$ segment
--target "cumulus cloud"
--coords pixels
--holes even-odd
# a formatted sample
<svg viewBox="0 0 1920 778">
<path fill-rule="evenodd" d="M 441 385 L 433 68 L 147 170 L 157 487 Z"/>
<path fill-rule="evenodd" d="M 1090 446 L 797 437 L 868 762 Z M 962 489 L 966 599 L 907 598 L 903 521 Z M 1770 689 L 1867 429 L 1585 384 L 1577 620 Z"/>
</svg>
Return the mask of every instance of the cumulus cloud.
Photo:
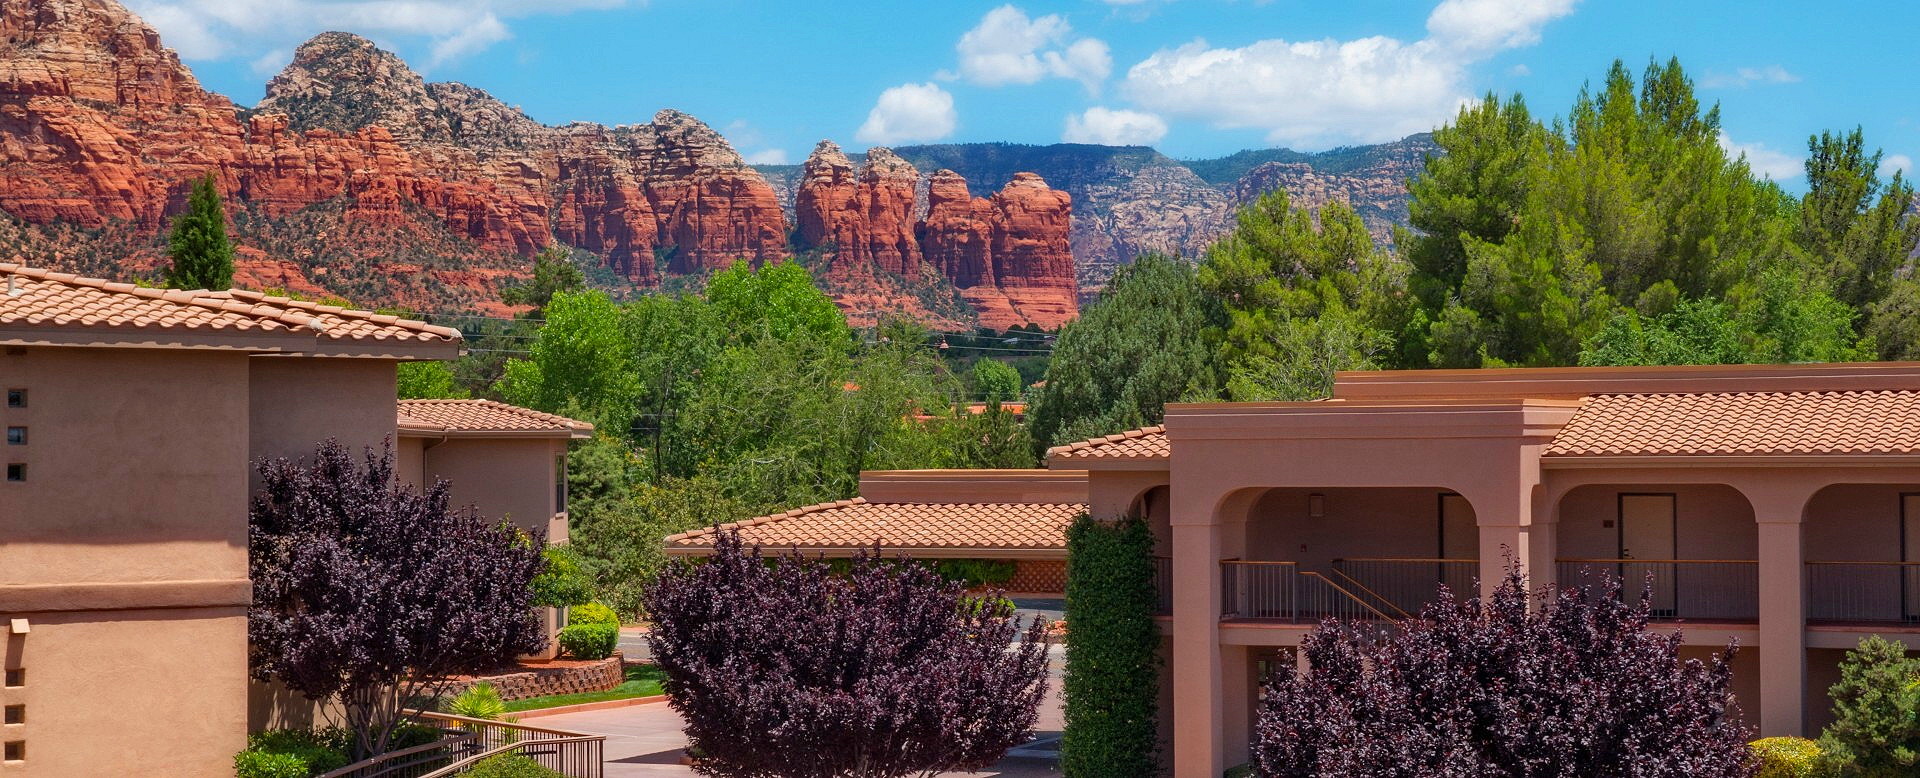
<svg viewBox="0 0 1920 778">
<path fill-rule="evenodd" d="M 255 62 L 277 49 L 284 49 L 326 30 L 343 30 L 378 39 L 424 44 L 433 65 L 473 54 L 510 37 L 509 19 L 537 14 L 561 13 L 586 8 L 605 8 L 623 5 L 627 0 L 128 0 L 128 6 L 160 32 L 164 42 L 188 59 L 203 60 L 245 56 Z"/>
<path fill-rule="evenodd" d="M 1804 175 L 1804 160 L 1768 147 L 1760 143 L 1740 143 L 1733 140 L 1724 131 L 1719 134 L 1719 145 L 1731 155 L 1744 156 L 1751 170 L 1776 182 L 1794 179 Z"/>
<path fill-rule="evenodd" d="M 1012 4 L 990 10 L 976 26 L 962 35 L 956 46 L 959 57 L 959 72 L 953 76 L 984 86 L 1034 83 L 1049 76 L 1079 81 L 1091 92 L 1097 90 L 1111 72 L 1112 60 L 1107 43 L 1095 38 L 1071 39 L 1071 27 L 1064 18 L 1054 13 L 1033 19 Z"/>
<path fill-rule="evenodd" d="M 1889 177 L 1896 171 L 1903 172 L 1910 178 L 1914 172 L 1913 161 L 1910 156 L 1902 154 L 1892 154 L 1883 158 L 1878 173 L 1884 177 Z"/>
<path fill-rule="evenodd" d="M 1122 146 L 1129 145 L 1151 145 L 1166 135 L 1169 128 L 1163 119 L 1153 114 L 1129 110 L 1118 110 L 1101 107 L 1093 107 L 1078 115 L 1068 115 L 1062 138 L 1064 142 Z"/>
<path fill-rule="evenodd" d="M 1729 73 L 1709 70 L 1700 80 L 1700 85 L 1704 88 L 1742 88 L 1758 84 L 1764 85 L 1794 83 L 1802 79 L 1779 65 L 1770 65 L 1762 67 L 1740 67 Z"/>
<path fill-rule="evenodd" d="M 883 91 L 866 120 L 856 132 L 856 139 L 866 143 L 885 144 L 936 140 L 951 134 L 957 125 L 957 117 L 952 96 L 938 85 L 929 82 L 896 86 Z"/>
<path fill-rule="evenodd" d="M 1430 129 L 1449 118 L 1471 96 L 1468 68 L 1503 50 L 1538 43 L 1544 25 L 1572 12 L 1575 0 L 1444 0 L 1428 15 L 1428 38 L 1412 42 L 1381 36 L 1347 40 L 1328 39 L 1300 41 L 1270 39 L 1235 48 L 1216 48 L 1201 40 L 1157 52 L 1127 70 L 1123 91 L 1139 106 L 1162 115 L 1200 119 L 1225 128 L 1265 129 L 1268 142 L 1308 146 L 1378 142 Z"/>
</svg>

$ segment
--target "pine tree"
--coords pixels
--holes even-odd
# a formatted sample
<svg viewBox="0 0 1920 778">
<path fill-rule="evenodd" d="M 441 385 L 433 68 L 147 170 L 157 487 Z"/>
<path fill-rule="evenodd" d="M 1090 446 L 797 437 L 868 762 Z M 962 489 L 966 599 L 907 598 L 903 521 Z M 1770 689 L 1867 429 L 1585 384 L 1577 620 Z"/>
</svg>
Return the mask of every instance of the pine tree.
<svg viewBox="0 0 1920 778">
<path fill-rule="evenodd" d="M 186 211 L 175 218 L 169 238 L 170 267 L 166 270 L 165 281 L 170 288 L 224 290 L 231 288 L 234 269 L 234 251 L 226 231 L 225 216 L 211 172 L 193 184 Z"/>
</svg>

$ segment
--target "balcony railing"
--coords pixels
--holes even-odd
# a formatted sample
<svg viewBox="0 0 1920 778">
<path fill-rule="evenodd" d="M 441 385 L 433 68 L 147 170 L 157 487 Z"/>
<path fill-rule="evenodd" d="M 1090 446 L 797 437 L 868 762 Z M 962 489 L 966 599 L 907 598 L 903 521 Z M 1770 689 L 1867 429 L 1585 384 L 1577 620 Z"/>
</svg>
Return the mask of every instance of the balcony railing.
<svg viewBox="0 0 1920 778">
<path fill-rule="evenodd" d="M 449 735 L 440 741 L 378 756 L 325 773 L 319 778 L 439 778 L 463 773 L 482 759 L 509 752 L 522 754 L 565 778 L 602 778 L 603 736 L 429 711 L 407 711 L 409 719 L 441 729 Z"/>
<path fill-rule="evenodd" d="M 1445 558 L 1350 558 L 1334 560 L 1333 565 L 1334 576 L 1347 588 L 1372 594 L 1394 609 L 1406 614 L 1416 614 L 1435 598 L 1441 585 L 1445 585 L 1457 596 L 1470 598 L 1477 594 L 1475 585 L 1479 564 L 1477 560 Z"/>
<path fill-rule="evenodd" d="M 1807 562 L 1807 619 L 1816 621 L 1920 623 L 1920 562 L 1825 562 Z"/>
<path fill-rule="evenodd" d="M 1329 618 L 1352 620 L 1389 620 L 1405 614 L 1392 613 L 1392 607 L 1363 592 L 1316 572 L 1300 571 L 1294 562 L 1228 560 L 1221 563 L 1222 587 L 1222 618 L 1228 620 L 1252 620 L 1313 624 Z"/>
<path fill-rule="evenodd" d="M 1751 560 L 1560 559 L 1558 563 L 1558 582 L 1563 586 L 1587 584 L 1605 585 L 1618 580 L 1623 598 L 1636 605 L 1645 601 L 1656 619 L 1692 619 L 1738 621 L 1751 621 L 1758 618 L 1758 564 Z"/>
</svg>

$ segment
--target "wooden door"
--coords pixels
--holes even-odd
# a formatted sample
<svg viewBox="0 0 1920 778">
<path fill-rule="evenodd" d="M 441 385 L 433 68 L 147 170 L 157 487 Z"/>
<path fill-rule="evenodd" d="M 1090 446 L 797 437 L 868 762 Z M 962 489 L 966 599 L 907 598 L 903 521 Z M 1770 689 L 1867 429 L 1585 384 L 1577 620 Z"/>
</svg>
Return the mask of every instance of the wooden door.
<svg viewBox="0 0 1920 778">
<path fill-rule="evenodd" d="M 1619 558 L 1624 560 L 1621 566 L 1623 593 L 1630 602 L 1637 603 L 1642 598 L 1650 598 L 1652 608 L 1657 615 L 1672 615 L 1676 609 L 1675 565 L 1669 563 L 1676 557 L 1675 526 L 1675 496 L 1671 494 L 1622 494 L 1619 498 Z"/>
</svg>

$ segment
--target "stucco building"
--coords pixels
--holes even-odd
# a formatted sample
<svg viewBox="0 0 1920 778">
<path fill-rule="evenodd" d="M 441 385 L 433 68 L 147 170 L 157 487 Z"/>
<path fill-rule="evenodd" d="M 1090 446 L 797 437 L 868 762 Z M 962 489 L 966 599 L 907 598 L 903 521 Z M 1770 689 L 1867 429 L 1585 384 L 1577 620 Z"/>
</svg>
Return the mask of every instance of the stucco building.
<svg viewBox="0 0 1920 778">
<path fill-rule="evenodd" d="M 1325 402 L 1170 405 L 1163 426 L 1052 449 L 1049 466 L 1086 472 L 1094 515 L 1142 514 L 1152 521 L 1163 560 L 1169 677 L 1162 712 L 1174 775 L 1210 777 L 1244 761 L 1262 664 L 1285 660 L 1322 615 L 1388 620 L 1416 611 L 1442 582 L 1458 590 L 1498 581 L 1507 558 L 1522 562 L 1535 586 L 1614 575 L 1625 580 L 1625 597 L 1648 601 L 1661 629 L 1682 628 L 1686 654 L 1702 656 L 1738 640 L 1735 691 L 1746 718 L 1764 735 L 1803 734 L 1823 725 L 1840 655 L 1868 633 L 1913 639 L 1920 623 L 1920 364 L 1531 369 L 1342 373 Z"/>
<path fill-rule="evenodd" d="M 395 367 L 398 361 L 453 358 L 462 346 L 458 331 L 419 322 L 245 292 L 157 290 L 0 263 L 0 380 L 6 480 L 0 483 L 0 732 L 0 775 L 225 775 L 250 728 L 268 724 L 285 703 L 248 682 L 245 613 L 250 597 L 245 531 L 254 460 L 308 455 L 322 439 L 334 438 L 355 450 L 395 439 L 402 479 L 455 479 L 455 499 L 563 538 L 565 524 L 555 451 L 588 428 L 575 422 L 494 404 L 395 406 Z"/>
</svg>

